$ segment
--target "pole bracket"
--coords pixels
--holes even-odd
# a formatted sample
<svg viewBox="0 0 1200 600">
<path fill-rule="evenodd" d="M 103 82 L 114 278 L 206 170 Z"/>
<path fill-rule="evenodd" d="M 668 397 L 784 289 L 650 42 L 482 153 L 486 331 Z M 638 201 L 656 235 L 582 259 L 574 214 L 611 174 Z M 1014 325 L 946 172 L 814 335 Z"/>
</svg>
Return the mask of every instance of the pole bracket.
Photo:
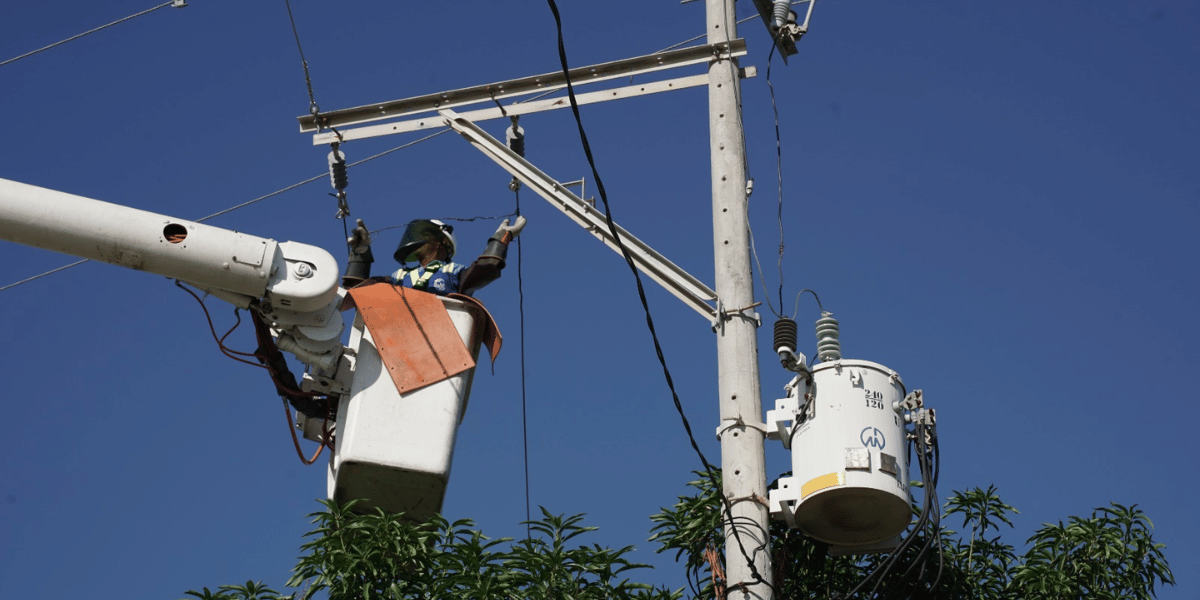
<svg viewBox="0 0 1200 600">
<path fill-rule="evenodd" d="M 746 421 L 743 417 L 739 416 L 731 419 L 723 419 L 715 431 L 717 439 L 720 440 L 723 433 L 731 429 L 740 428 L 745 428 L 757 430 L 763 433 L 764 437 L 770 433 L 765 423 L 757 421 Z"/>
</svg>

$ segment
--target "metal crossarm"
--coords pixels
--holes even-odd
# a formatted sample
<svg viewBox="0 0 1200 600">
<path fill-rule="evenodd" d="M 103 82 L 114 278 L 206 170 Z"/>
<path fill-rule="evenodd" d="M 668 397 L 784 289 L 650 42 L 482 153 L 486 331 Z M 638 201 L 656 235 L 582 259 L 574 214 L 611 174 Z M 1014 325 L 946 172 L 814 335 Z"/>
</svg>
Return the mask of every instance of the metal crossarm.
<svg viewBox="0 0 1200 600">
<path fill-rule="evenodd" d="M 550 73 L 438 93 L 297 117 L 302 132 L 315 132 L 317 136 L 334 135 L 324 130 L 337 127 L 344 137 L 349 133 L 345 128 L 383 120 L 392 120 L 484 102 L 494 103 L 505 99 L 529 94 L 554 92 L 566 88 L 566 76 L 560 71 Z M 716 44 L 697 46 L 571 69 L 570 80 L 575 87 L 593 83 L 635 76 L 685 66 L 707 64 L 715 59 L 727 59 L 747 55 L 745 40 L 737 39 Z M 637 89 L 661 84 L 669 87 L 641 93 L 651 93 L 673 89 L 667 81 L 622 88 L 622 98 L 636 94 Z M 539 110 L 547 110 L 562 107 L 554 105 L 562 99 L 541 103 Z M 703 83 L 693 83 L 690 78 L 683 78 L 675 82 L 687 81 L 689 87 Z M 401 132 L 376 130 L 375 135 Z M 314 140 L 314 144 L 326 143 Z"/>
<path fill-rule="evenodd" d="M 388 122 L 314 134 L 313 145 L 322 145 L 434 128 L 444 127 L 443 119 L 429 114 L 419 118 Z M 680 78 L 663 80 L 642 84 L 608 89 L 576 95 L 577 104 L 581 105 L 702 86 L 708 83 L 707 73 Z M 564 96 L 507 104 L 504 109 L 494 106 L 460 113 L 463 117 L 475 122 L 506 117 L 518 116 L 551 110 L 569 108 L 569 102 Z M 742 77 L 747 78 L 756 76 L 756 70 L 753 66 L 742 68 Z"/>
</svg>

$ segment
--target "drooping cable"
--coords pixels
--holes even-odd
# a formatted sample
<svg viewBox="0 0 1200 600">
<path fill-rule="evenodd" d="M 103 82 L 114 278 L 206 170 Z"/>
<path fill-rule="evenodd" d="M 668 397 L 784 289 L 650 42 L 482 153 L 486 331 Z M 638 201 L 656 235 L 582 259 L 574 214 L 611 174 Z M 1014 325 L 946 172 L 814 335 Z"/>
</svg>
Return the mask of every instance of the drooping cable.
<svg viewBox="0 0 1200 600">
<path fill-rule="evenodd" d="M 4 61 L 0 62 L 0 66 L 4 66 L 39 53 L 81 38 L 132 19 L 158 10 L 170 6 L 175 6 L 181 8 L 188 6 L 184 0 L 172 0 L 165 3 L 118 20 L 87 31 L 55 43 Z"/>
<path fill-rule="evenodd" d="M 306 458 L 300 446 L 296 432 L 296 426 L 292 416 L 290 406 L 286 398 L 281 398 L 292 441 L 295 449 L 300 460 L 306 465 L 312 465 L 319 457 L 328 443 L 323 443 L 319 444 L 318 448 L 311 458 Z"/>
<path fill-rule="evenodd" d="M 932 594 L 940 583 L 943 567 L 943 559 L 940 535 L 940 506 L 937 499 L 936 488 L 940 467 L 935 424 L 927 424 L 918 419 L 909 435 L 908 451 L 911 463 L 914 448 L 916 452 L 916 463 L 924 485 L 919 515 L 900 544 L 887 557 L 883 559 L 849 591 L 835 596 L 839 600 L 848 600 L 855 597 L 870 584 L 870 590 L 862 598 L 910 598 L 912 590 L 903 585 L 910 577 L 914 569 L 918 569 L 914 585 L 920 587 L 925 578 L 927 554 L 931 549 L 936 549 L 938 565 L 935 577 L 923 593 Z M 906 571 L 894 579 L 888 580 L 889 574 L 915 543 L 919 536 L 924 540 Z"/>
<path fill-rule="evenodd" d="M 522 259 L 523 261 L 522 238 L 517 236 L 517 276 L 520 340 L 519 348 L 521 367 L 521 406 L 525 489 L 527 538 L 532 539 L 531 527 L 532 518 L 531 513 L 530 474 L 529 461 L 527 409 L 525 343 L 525 325 Z M 513 189 L 515 200 L 515 216 L 520 217 L 521 213 L 519 193 L 521 188 L 517 187 Z"/>
<path fill-rule="evenodd" d="M 181 281 L 175 279 L 175 285 L 179 288 L 190 294 L 200 305 L 204 313 L 213 338 L 221 352 L 226 356 L 236 361 L 249 365 L 270 370 L 268 366 L 257 362 L 251 361 L 240 357 L 256 357 L 254 353 L 241 352 L 233 350 L 224 345 L 224 341 L 240 324 L 240 313 L 235 309 L 235 314 L 237 321 L 233 327 L 225 335 L 218 337 L 210 314 L 204 301 L 193 291 L 183 285 Z"/>
<path fill-rule="evenodd" d="M 782 265 L 784 254 L 785 245 L 784 241 L 783 208 L 784 201 L 783 188 L 782 157 L 780 127 L 779 122 L 779 113 L 776 101 L 774 88 L 771 79 L 771 73 L 772 61 L 777 44 L 772 44 L 768 58 L 768 64 L 766 72 L 766 81 L 769 91 L 774 117 L 774 123 L 776 142 L 778 192 L 778 205 L 777 216 L 780 240 L 778 250 L 779 256 L 777 264 L 779 280 L 778 293 L 781 311 L 783 306 L 783 297 L 784 281 Z"/>
<path fill-rule="evenodd" d="M 812 295 L 818 304 L 818 308 L 822 313 L 825 312 L 819 297 L 815 291 L 806 288 L 797 293 L 792 319 L 794 319 L 798 314 L 798 306 L 800 297 L 806 292 Z"/>
<path fill-rule="evenodd" d="M 528 454 L 528 434 L 525 353 L 525 325 L 523 295 L 523 280 L 521 240 L 518 236 L 517 241 L 517 267 L 520 332 L 521 400 L 522 433 L 525 488 L 527 540 L 532 538 L 532 526 L 529 461 Z M 506 109 L 494 96 L 493 100 L 503 115 L 511 118 L 511 126 L 506 132 L 506 145 L 520 157 L 525 157 L 525 140 L 524 131 L 519 125 L 519 115 L 509 116 Z M 519 181 L 514 175 L 507 186 L 514 194 L 515 207 L 513 213 L 518 219 L 521 215 L 519 194 L 521 187 Z"/>
<path fill-rule="evenodd" d="M 204 222 L 265 200 L 327 177 L 327 172 L 322 174 L 312 177 L 259 197 L 195 220 L 194 222 Z M 347 167 L 354 167 L 439 136 L 452 130 L 445 128 L 438 132 L 408 143 L 398 146 L 352 163 L 348 163 Z M 51 274 L 92 261 L 89 259 L 85 259 L 12 283 L 0 288 L 0 292 L 13 288 Z M 502 217 L 475 217 L 467 219 L 459 219 L 468 221 L 478 219 L 504 218 Z M 395 227 L 402 227 L 402 224 Z"/>
<path fill-rule="evenodd" d="M 666 364 L 664 355 L 656 333 L 642 282 L 631 255 L 621 240 L 616 230 L 604 185 L 596 167 L 592 152 L 584 130 L 568 67 L 562 30 L 561 16 L 554 0 L 547 0 L 556 21 L 559 57 L 566 80 L 567 89 L 573 114 L 576 121 L 585 155 L 591 168 L 605 211 L 606 223 L 634 276 L 639 296 L 646 315 L 647 325 L 654 343 L 657 356 L 663 368 L 667 383 L 694 451 L 698 454 L 707 472 L 712 473 L 716 470 L 703 454 L 694 438 L 690 424 L 685 415 Z"/>
<path fill-rule="evenodd" d="M 241 324 L 240 309 L 235 308 L 236 322 L 226 333 L 218 338 L 209 312 L 203 300 L 193 291 L 184 286 L 180 281 L 176 280 L 175 285 L 190 294 L 201 306 L 214 339 L 223 354 L 239 362 L 267 370 L 280 393 L 291 438 L 298 457 L 305 465 L 311 465 L 318 459 L 329 439 L 328 431 L 325 438 L 311 458 L 306 458 L 300 446 L 296 432 L 296 427 L 291 414 L 289 406 L 301 394 L 313 397 L 321 395 L 311 392 L 303 392 L 293 389 L 289 389 L 287 384 L 281 383 L 281 379 L 269 359 L 258 353 L 251 353 L 232 350 L 225 345 L 225 341 Z M 253 362 L 239 357 L 257 357 L 260 362 Z M 256 335 L 261 338 L 261 327 L 256 327 Z M 329 399 L 325 397 L 327 404 Z"/>
<path fill-rule="evenodd" d="M 499 220 L 518 216 L 517 212 L 499 215 L 463 217 L 449 217 L 439 216 L 437 220 L 444 221 L 471 222 L 479 220 Z M 369 233 L 373 236 L 378 233 L 385 231 L 406 227 L 411 221 L 406 222 L 394 225 L 385 226 L 378 229 L 372 230 Z"/>
<path fill-rule="evenodd" d="M 654 324 L 641 278 L 632 257 L 617 232 L 603 182 L 598 172 L 582 121 L 569 71 L 562 28 L 562 20 L 555 0 L 547 0 L 556 24 L 558 52 L 573 115 L 577 125 L 582 146 L 597 186 L 598 193 L 604 206 L 606 223 L 612 236 L 634 277 L 639 297 L 645 313 L 647 326 L 668 387 L 692 448 L 699 458 L 711 480 L 716 483 L 716 469 L 706 458 L 697 443 L 673 382 Z M 730 501 L 722 493 L 721 498 L 733 534 L 756 582 L 764 583 L 774 591 L 774 587 L 762 577 L 743 544 L 732 514 Z M 764 545 L 768 536 L 763 532 Z M 763 549 L 756 548 L 755 553 Z"/>
</svg>

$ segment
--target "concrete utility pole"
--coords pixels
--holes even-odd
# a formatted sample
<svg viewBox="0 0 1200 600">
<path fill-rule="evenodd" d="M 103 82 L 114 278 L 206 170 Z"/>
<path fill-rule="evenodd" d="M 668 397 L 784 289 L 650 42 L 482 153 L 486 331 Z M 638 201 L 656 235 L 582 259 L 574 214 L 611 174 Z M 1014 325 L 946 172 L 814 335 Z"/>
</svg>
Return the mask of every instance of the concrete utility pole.
<svg viewBox="0 0 1200 600">
<path fill-rule="evenodd" d="M 738 59 L 731 57 L 709 63 L 710 138 L 716 293 L 724 305 L 719 307 L 717 334 L 721 455 L 724 497 L 731 503 L 732 521 L 726 524 L 726 561 L 727 597 L 768 600 L 772 598 L 765 463 L 757 347 L 757 324 L 752 307 L 753 299 L 747 217 L 747 184 Z M 706 0 L 707 40 L 712 45 L 736 39 L 736 16 L 734 0 Z M 756 570 L 765 583 L 753 577 Z"/>
</svg>

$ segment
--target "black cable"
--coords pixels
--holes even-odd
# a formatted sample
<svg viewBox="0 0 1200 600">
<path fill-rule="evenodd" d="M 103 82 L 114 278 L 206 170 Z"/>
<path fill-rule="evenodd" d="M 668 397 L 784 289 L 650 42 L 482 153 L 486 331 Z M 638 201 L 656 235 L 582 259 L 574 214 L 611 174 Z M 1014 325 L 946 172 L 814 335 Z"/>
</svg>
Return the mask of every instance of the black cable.
<svg viewBox="0 0 1200 600">
<path fill-rule="evenodd" d="M 621 240 L 612 217 L 605 188 L 597 169 L 582 121 L 569 72 L 562 29 L 562 20 L 555 0 L 547 0 L 556 24 L 558 52 L 565 80 L 571 107 L 579 132 L 581 143 L 597 186 L 598 192 L 604 205 L 606 224 L 634 277 L 639 297 L 645 313 L 647 326 L 652 338 L 655 350 L 676 408 L 689 439 L 691 446 L 700 459 L 711 480 L 716 483 L 715 468 L 708 461 L 698 446 L 676 390 L 655 328 L 642 281 L 631 255 Z M 750 569 L 755 581 L 765 584 L 774 592 L 774 586 L 765 580 L 746 551 L 733 518 L 730 501 L 721 493 L 720 497 L 729 518 L 730 529 Z M 761 531 L 765 546 L 770 536 L 766 531 Z"/>
<path fill-rule="evenodd" d="M 940 582 L 944 562 L 940 537 L 940 514 L 935 487 L 928 484 L 936 481 L 938 469 L 932 442 L 936 437 L 935 430 L 928 429 L 924 423 L 917 422 L 914 427 L 913 436 L 907 445 L 910 463 L 912 462 L 912 449 L 916 447 L 916 464 L 924 482 L 921 512 L 910 533 L 890 555 L 880 563 L 849 592 L 839 597 L 844 598 L 852 597 L 868 584 L 875 582 L 866 598 L 875 598 L 891 571 L 913 543 L 918 534 L 923 534 L 925 538 L 919 551 L 896 581 L 891 582 L 892 593 L 886 594 L 882 598 L 890 598 L 905 594 L 902 584 L 916 568 L 917 570 L 917 586 L 923 580 L 927 565 L 926 556 L 930 549 L 936 547 L 939 561 L 937 575 L 927 591 L 932 593 Z M 931 443 L 925 443 L 927 432 Z"/>
<path fill-rule="evenodd" d="M 499 220 L 519 216 L 519 213 L 515 212 L 507 214 L 490 216 L 458 217 L 438 217 L 438 220 L 445 221 L 472 222 L 478 220 Z M 407 221 L 401 224 L 383 227 L 375 230 L 369 232 L 373 235 L 380 232 L 407 226 L 412 221 Z"/>
<path fill-rule="evenodd" d="M 113 22 L 84 32 L 66 39 L 7 60 L 0 62 L 0 67 L 17 61 L 83 37 L 132 19 L 158 10 L 165 7 L 175 5 L 173 0 L 132 15 L 123 18 Z M 186 7 L 185 3 L 179 7 Z"/>
<path fill-rule="evenodd" d="M 525 479 L 525 487 L 527 539 L 531 539 L 531 509 L 530 476 L 528 444 L 525 356 L 525 320 L 523 294 L 523 274 L 522 263 L 523 257 L 521 236 L 517 236 L 517 274 L 520 333 L 521 390 L 521 407 Z M 516 216 L 520 217 L 520 209 L 519 188 L 513 190 L 516 204 L 515 211 Z"/>
<path fill-rule="evenodd" d="M 316 103 L 309 71 L 309 67 L 304 55 L 300 39 L 290 4 L 290 0 L 285 0 L 286 7 L 296 43 L 302 62 L 307 90 L 310 101 L 310 113 L 315 117 L 319 117 L 319 107 Z M 318 119 L 318 126 L 320 126 L 320 119 Z"/>
<path fill-rule="evenodd" d="M 783 274 L 782 263 L 784 252 L 783 199 L 783 185 L 781 139 L 779 121 L 779 115 L 773 85 L 771 81 L 771 75 L 772 59 L 777 45 L 773 43 L 769 53 L 766 80 L 769 90 L 774 117 L 777 157 L 778 201 L 778 211 L 777 216 L 780 236 L 778 265 L 779 283 L 778 291 L 780 306 L 780 310 L 783 310 Z"/>
</svg>

